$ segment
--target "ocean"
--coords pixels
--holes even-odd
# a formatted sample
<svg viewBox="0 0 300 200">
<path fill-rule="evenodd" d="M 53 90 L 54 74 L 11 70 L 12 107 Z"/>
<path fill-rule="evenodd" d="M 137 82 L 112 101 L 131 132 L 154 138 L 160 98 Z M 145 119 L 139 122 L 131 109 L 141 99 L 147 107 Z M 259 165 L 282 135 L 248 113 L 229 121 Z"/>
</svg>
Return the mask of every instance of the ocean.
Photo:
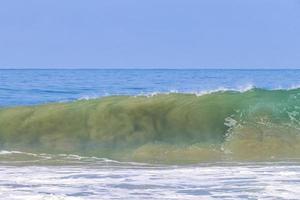
<svg viewBox="0 0 300 200">
<path fill-rule="evenodd" d="M 21 199 L 168 199 L 299 199 L 300 193 L 300 70 L 274 70 L 171 69 L 33 69 L 15 70 L 0 70 L 0 199 L 16 200 Z"/>
</svg>

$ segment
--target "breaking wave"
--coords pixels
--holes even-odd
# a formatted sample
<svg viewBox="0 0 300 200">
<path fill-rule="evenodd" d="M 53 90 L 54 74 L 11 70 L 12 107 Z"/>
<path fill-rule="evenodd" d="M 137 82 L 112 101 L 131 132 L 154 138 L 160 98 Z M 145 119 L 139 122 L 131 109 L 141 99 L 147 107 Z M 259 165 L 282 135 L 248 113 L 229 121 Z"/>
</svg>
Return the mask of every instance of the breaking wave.
<svg viewBox="0 0 300 200">
<path fill-rule="evenodd" d="M 45 105 L 4 108 L 0 109 L 0 149 L 14 152 L 18 151 L 56 155 L 67 154 L 75 154 L 83 156 L 90 156 L 103 157 L 115 160 L 149 163 L 174 163 L 183 164 L 216 161 L 263 161 L 300 159 L 300 89 L 278 90 L 265 90 L 252 87 L 241 91 L 222 90 L 200 94 L 169 93 L 144 96 L 112 96 L 95 99 L 81 100 L 74 102 L 45 104 Z M 8 159 L 9 154 L 1 153 Z"/>
</svg>

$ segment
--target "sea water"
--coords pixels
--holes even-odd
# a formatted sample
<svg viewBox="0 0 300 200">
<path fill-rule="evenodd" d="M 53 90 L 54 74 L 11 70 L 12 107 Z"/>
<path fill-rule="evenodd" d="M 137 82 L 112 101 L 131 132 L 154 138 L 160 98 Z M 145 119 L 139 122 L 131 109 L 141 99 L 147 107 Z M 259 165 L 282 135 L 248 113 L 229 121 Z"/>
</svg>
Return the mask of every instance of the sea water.
<svg viewBox="0 0 300 200">
<path fill-rule="evenodd" d="M 298 161 L 300 157 L 299 120 L 300 70 L 164 70 L 118 69 L 88 70 L 0 70 L 0 199 L 7 199 L 295 199 L 299 197 L 300 166 Z"/>
<path fill-rule="evenodd" d="M 254 87 L 266 89 L 284 89 L 297 88 L 300 84 L 300 70 L 220 70 L 216 69 L 210 70 L 200 70 L 192 69 L 188 70 L 180 69 L 117 69 L 91 69 L 87 70 L 83 69 L 71 70 L 66 69 L 56 70 L 46 69 L 40 70 L 0 70 L 0 103 L 1 107 L 8 106 L 27 105 L 54 102 L 94 98 L 112 95 L 132 95 L 151 94 L 167 92 L 201 93 L 206 92 L 225 89 L 242 90 L 246 90 Z"/>
</svg>

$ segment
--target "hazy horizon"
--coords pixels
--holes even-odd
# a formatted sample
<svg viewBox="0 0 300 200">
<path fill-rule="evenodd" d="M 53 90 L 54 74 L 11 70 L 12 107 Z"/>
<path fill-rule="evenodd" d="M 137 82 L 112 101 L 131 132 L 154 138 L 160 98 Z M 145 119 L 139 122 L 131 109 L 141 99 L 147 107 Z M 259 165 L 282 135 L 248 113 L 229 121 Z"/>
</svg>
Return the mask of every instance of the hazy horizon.
<svg viewBox="0 0 300 200">
<path fill-rule="evenodd" d="M 279 67 L 256 67 L 258 68 L 250 67 L 238 68 L 237 66 L 236 68 L 230 67 L 180 67 L 146 67 L 140 66 L 142 67 L 128 67 L 124 66 L 120 67 L 91 67 L 87 66 L 79 67 L 64 67 L 60 66 L 62 67 L 0 67 L 0 70 L 300 70 L 300 66 L 299 68 Z"/>
<path fill-rule="evenodd" d="M 204 68 L 233 68 L 238 69 L 263 68 L 267 69 L 284 68 L 300 68 L 300 25 L 300 0 L 280 0 L 276 1 L 268 0 L 248 0 L 244 1 L 232 0 L 223 1 L 219 0 L 191 0 L 187 1 L 179 0 L 168 0 L 162 1 L 156 0 L 145 2 L 134 0 L 91 1 L 53 0 L 31 0 L 25 1 L 12 0 L 0 2 L 0 68 L 127 68 L 189 68 L 193 69 Z"/>
<path fill-rule="evenodd" d="M 152 67 L 148 66 L 132 66 L 134 67 L 126 66 L 111 66 L 107 67 L 103 66 L 77 66 L 79 67 L 73 66 L 53 66 L 49 67 L 41 66 L 30 67 L 26 66 L 19 66 L 1 67 L 0 65 L 0 70 L 40 70 L 38 69 L 45 70 L 55 70 L 53 69 L 61 70 L 59 69 L 66 70 L 107 70 L 111 69 L 118 70 L 300 70 L 300 67 L 269 67 L 231 67 L 227 66 L 223 67 L 216 67 L 210 66 L 212 67 L 174 67 L 156 66 Z"/>
</svg>

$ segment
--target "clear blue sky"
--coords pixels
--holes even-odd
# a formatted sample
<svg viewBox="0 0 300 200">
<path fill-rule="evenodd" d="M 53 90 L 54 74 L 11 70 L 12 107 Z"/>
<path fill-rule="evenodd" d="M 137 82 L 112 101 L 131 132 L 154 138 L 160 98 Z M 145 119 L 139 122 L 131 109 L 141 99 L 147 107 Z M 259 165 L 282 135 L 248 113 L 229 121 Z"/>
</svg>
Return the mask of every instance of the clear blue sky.
<svg viewBox="0 0 300 200">
<path fill-rule="evenodd" d="M 17 67 L 49 68 L 54 67 L 106 67 L 123 67 L 206 68 L 284 68 L 300 68 L 300 0 L 0 0 L 0 67 L 4 68 Z"/>
</svg>

